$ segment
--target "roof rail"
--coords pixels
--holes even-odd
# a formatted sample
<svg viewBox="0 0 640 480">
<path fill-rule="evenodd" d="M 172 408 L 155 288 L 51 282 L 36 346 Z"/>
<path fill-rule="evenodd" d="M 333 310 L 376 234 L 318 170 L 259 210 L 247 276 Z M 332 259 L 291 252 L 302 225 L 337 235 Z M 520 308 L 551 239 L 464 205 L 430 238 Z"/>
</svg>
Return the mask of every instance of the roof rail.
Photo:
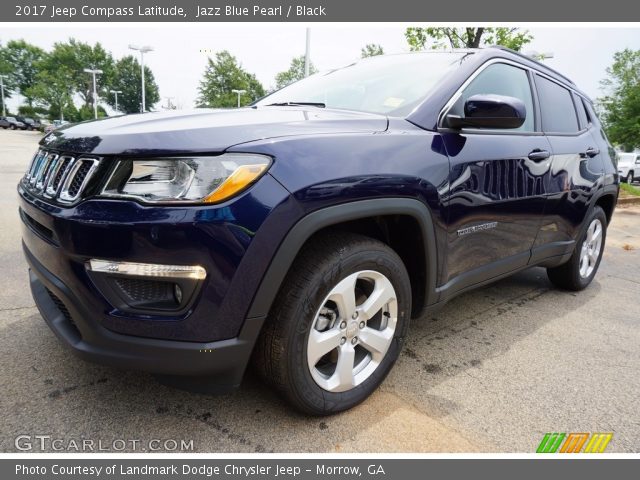
<svg viewBox="0 0 640 480">
<path fill-rule="evenodd" d="M 498 49 L 512 54 L 518 56 L 522 58 L 530 61 L 536 64 L 560 77 L 575 87 L 574 81 L 569 78 L 556 70 L 533 58 L 526 55 L 522 53 L 500 45 L 494 45 L 488 48 Z"/>
</svg>

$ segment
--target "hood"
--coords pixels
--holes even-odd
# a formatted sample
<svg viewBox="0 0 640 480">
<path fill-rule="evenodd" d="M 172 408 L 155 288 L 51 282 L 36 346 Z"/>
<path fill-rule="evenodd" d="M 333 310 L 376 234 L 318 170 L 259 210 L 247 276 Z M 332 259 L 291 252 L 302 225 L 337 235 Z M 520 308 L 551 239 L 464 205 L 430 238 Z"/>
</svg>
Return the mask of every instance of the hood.
<svg viewBox="0 0 640 480">
<path fill-rule="evenodd" d="M 128 115 L 67 126 L 54 131 L 44 137 L 40 143 L 44 147 L 71 153 L 90 153 L 98 155 L 156 155 L 172 153 L 213 153 L 223 151 L 231 146 L 252 141 L 284 136 L 379 132 L 387 129 L 387 118 L 380 115 L 320 108 L 267 106 L 225 110 L 199 109 L 191 111 L 165 112 Z"/>
</svg>

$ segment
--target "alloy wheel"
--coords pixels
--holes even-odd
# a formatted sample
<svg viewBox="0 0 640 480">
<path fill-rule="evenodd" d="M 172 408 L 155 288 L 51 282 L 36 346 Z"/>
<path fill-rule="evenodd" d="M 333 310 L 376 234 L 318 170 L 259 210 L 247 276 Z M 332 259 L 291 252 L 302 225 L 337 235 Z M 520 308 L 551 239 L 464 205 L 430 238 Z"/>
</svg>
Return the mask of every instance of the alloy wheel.
<svg viewBox="0 0 640 480">
<path fill-rule="evenodd" d="M 387 277 L 377 271 L 365 270 L 349 275 L 332 288 L 317 312 L 311 327 L 307 344 L 307 358 L 309 370 L 315 382 L 323 389 L 332 392 L 342 392 L 350 390 L 363 382 L 373 374 L 384 358 L 393 340 L 396 328 L 398 312 L 397 296 L 393 286 Z"/>
<path fill-rule="evenodd" d="M 601 252 L 602 244 L 602 239 L 603 227 L 601 221 L 596 217 L 590 224 L 587 230 L 586 235 L 581 247 L 579 270 L 581 278 L 586 278 L 590 276 L 596 267 Z"/>
</svg>

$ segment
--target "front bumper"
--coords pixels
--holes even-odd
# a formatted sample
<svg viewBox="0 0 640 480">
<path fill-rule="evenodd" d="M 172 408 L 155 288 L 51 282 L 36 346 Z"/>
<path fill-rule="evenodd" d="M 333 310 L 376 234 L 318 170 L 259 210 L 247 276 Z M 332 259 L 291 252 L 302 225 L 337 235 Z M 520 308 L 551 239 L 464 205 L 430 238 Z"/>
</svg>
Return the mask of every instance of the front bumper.
<svg viewBox="0 0 640 480">
<path fill-rule="evenodd" d="M 31 290 L 35 301 L 44 319 L 57 336 L 79 356 L 91 361 L 127 369 L 137 369 L 173 377 L 188 376 L 194 380 L 201 377 L 215 377 L 215 383 L 233 387 L 240 382 L 264 319 L 264 315 L 247 318 L 251 300 L 288 225 L 283 220 L 291 215 L 292 201 L 288 192 L 268 174 L 255 185 L 233 201 L 218 205 L 197 207 L 148 207 L 125 201 L 87 200 L 73 207 L 62 207 L 33 196 L 22 187 L 18 187 L 24 253 L 29 265 Z M 124 311 L 106 297 L 87 270 L 86 264 L 92 257 L 114 261 L 203 266 L 207 273 L 187 311 L 161 316 L 145 312 L 135 314 Z"/>
<path fill-rule="evenodd" d="M 23 242 L 30 253 L 45 269 L 53 274 L 72 292 L 80 307 L 91 314 L 100 325 L 113 332 L 140 337 L 203 343 L 238 337 L 245 321 L 251 301 L 281 237 L 286 224 L 276 218 L 279 205 L 287 202 L 290 194 L 267 174 L 246 193 L 226 204 L 210 206 L 182 207 L 144 206 L 129 201 L 87 200 L 73 207 L 62 207 L 35 197 L 20 186 L 19 190 Z M 110 298 L 108 293 L 85 266 L 89 259 L 171 265 L 199 265 L 206 270 L 206 278 L 200 282 L 188 308 L 170 312 L 124 309 Z"/>
<path fill-rule="evenodd" d="M 119 334 L 102 327 L 91 312 L 83 310 L 72 291 L 50 272 L 45 269 L 23 244 L 25 255 L 29 265 L 30 286 L 34 300 L 43 318 L 58 338 L 80 357 L 87 360 L 124 369 L 137 369 L 164 375 L 216 377 L 216 383 L 223 387 L 233 387 L 239 385 L 264 318 L 251 318 L 246 321 L 238 337 L 220 341 L 202 343 L 155 339 Z"/>
</svg>

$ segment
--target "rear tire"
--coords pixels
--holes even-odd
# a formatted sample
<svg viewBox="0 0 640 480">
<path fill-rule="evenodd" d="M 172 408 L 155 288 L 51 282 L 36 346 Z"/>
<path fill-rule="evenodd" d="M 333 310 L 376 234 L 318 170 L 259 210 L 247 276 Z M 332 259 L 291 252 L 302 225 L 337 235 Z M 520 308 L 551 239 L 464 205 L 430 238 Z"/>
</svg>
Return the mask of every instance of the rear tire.
<svg viewBox="0 0 640 480">
<path fill-rule="evenodd" d="M 630 186 L 633 183 L 634 179 L 634 172 L 630 171 L 627 176 L 626 179 L 626 184 L 627 182 Z"/>
<path fill-rule="evenodd" d="M 408 328 L 411 309 L 411 292 L 409 276 L 400 257 L 384 243 L 367 237 L 346 233 L 336 233 L 313 239 L 302 249 L 281 287 L 257 344 L 252 361 L 263 378 L 274 387 L 295 407 L 306 414 L 327 415 L 349 409 L 366 399 L 383 381 L 398 357 Z"/>
<path fill-rule="evenodd" d="M 579 237 L 570 260 L 560 266 L 547 269 L 548 278 L 555 286 L 565 290 L 576 291 L 585 289 L 592 281 L 599 267 L 604 249 L 606 236 L 607 219 L 602 207 L 596 206 L 585 221 L 585 226 Z"/>
</svg>

